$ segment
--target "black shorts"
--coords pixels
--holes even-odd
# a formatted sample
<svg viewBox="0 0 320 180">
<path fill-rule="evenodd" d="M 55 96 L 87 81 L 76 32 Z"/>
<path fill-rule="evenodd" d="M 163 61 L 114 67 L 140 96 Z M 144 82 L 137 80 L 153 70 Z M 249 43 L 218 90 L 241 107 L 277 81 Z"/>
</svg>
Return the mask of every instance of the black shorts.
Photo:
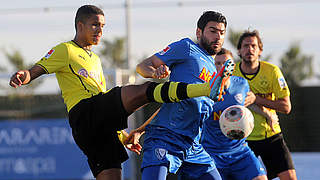
<svg viewBox="0 0 320 180">
<path fill-rule="evenodd" d="M 283 137 L 282 133 L 275 135 L 264 140 L 254 141 L 249 141 L 247 140 L 249 147 L 253 150 L 257 157 L 260 156 L 267 170 L 267 173 L 268 179 L 272 179 L 277 177 L 277 174 L 287 170 L 294 169 L 294 166 L 291 155 L 287 146 L 283 138 Z"/>
<path fill-rule="evenodd" d="M 88 163 L 92 172 L 95 177 L 103 170 L 113 168 L 121 168 L 121 163 L 128 159 L 128 154 L 118 138 L 117 131 L 127 128 L 127 118 L 129 114 L 124 109 L 121 99 L 121 87 L 115 87 L 107 93 L 103 94 L 102 93 L 87 99 L 82 100 L 69 111 L 69 123 L 72 129 L 72 134 L 76 143 L 88 158 Z"/>
</svg>

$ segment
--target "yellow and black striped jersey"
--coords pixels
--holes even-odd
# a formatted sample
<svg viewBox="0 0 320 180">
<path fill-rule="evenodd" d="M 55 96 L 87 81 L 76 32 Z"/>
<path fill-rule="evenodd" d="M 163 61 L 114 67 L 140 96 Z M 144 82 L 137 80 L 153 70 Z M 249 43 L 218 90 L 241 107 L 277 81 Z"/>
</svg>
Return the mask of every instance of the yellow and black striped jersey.
<svg viewBox="0 0 320 180">
<path fill-rule="evenodd" d="M 246 78 L 249 84 L 251 91 L 257 96 L 269 99 L 269 100 L 273 100 L 290 96 L 290 92 L 284 77 L 281 71 L 277 66 L 267 62 L 263 61 L 259 61 L 259 69 L 257 73 L 250 75 L 243 73 L 240 68 L 240 62 L 237 63 L 234 71 L 233 75 L 242 77 Z M 259 114 L 252 111 L 255 120 L 254 125 L 254 130 L 247 139 L 250 140 L 262 140 L 266 138 L 270 137 L 281 132 L 280 125 L 274 125 L 275 132 L 273 132 L 271 128 L 267 123 L 266 118 Z M 269 109 L 272 113 L 276 113 L 275 110 Z"/>
<path fill-rule="evenodd" d="M 82 48 L 73 41 L 69 41 L 58 45 L 52 49 L 39 61 L 35 64 L 40 66 L 48 73 L 55 73 L 59 85 L 62 92 L 62 96 L 67 107 L 68 111 L 81 100 L 91 97 L 100 93 L 101 92 L 106 92 L 106 83 L 101 64 L 100 58 L 95 54 Z"/>
</svg>

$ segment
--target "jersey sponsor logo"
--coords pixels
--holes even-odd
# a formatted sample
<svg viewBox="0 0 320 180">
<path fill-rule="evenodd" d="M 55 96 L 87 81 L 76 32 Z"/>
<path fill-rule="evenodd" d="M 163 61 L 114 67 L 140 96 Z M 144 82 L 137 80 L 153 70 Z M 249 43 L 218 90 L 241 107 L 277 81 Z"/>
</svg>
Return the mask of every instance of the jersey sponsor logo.
<svg viewBox="0 0 320 180">
<path fill-rule="evenodd" d="M 264 94 L 260 93 L 257 93 L 254 95 L 259 96 L 263 98 L 267 98 L 266 99 L 272 100 L 273 94 L 274 93 L 268 93 Z"/>
<path fill-rule="evenodd" d="M 51 49 L 45 56 L 46 60 L 47 59 L 53 54 L 55 50 L 53 49 Z"/>
<path fill-rule="evenodd" d="M 155 150 L 155 154 L 158 159 L 161 160 L 164 158 L 167 153 L 167 150 L 162 148 L 156 148 Z"/>
<path fill-rule="evenodd" d="M 278 80 L 280 88 L 282 88 L 282 89 L 286 87 L 287 85 L 285 80 L 284 77 L 280 77 L 279 79 L 278 77 Z"/>
<path fill-rule="evenodd" d="M 88 73 L 86 69 L 83 68 L 79 70 L 78 73 L 80 75 L 86 78 L 88 77 Z"/>
<path fill-rule="evenodd" d="M 207 70 L 204 66 L 199 76 L 199 78 L 205 81 L 205 82 L 209 82 L 215 75 L 216 74 L 215 71 L 212 75 L 209 71 L 210 70 Z"/>
<path fill-rule="evenodd" d="M 213 120 L 217 121 L 218 120 L 219 120 L 222 113 L 222 110 L 217 111 L 219 112 L 213 112 Z"/>
<path fill-rule="evenodd" d="M 159 51 L 159 55 L 163 55 L 170 50 L 170 47 L 168 46 L 165 48 L 160 52 Z"/>
</svg>

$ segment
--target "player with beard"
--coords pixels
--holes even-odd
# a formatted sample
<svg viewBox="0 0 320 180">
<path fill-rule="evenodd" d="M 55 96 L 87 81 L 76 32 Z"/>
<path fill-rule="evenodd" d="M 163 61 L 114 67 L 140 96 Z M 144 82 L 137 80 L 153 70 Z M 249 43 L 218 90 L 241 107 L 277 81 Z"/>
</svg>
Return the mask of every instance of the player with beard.
<svg viewBox="0 0 320 180">
<path fill-rule="evenodd" d="M 68 111 L 69 123 L 72 129 L 72 134 L 76 143 L 88 158 L 88 163 L 93 174 L 97 180 L 116 180 L 121 179 L 121 162 L 127 160 L 128 156 L 118 137 L 117 131 L 127 128 L 127 117 L 144 104 L 155 101 L 160 103 L 167 102 L 176 102 L 187 98 L 203 96 L 214 96 L 219 91 L 211 91 L 210 83 L 194 84 L 189 85 L 185 83 L 171 82 L 162 83 L 149 82 L 139 85 L 131 85 L 107 89 L 100 59 L 96 54 L 91 51 L 92 45 L 98 45 L 102 36 L 105 23 L 104 12 L 98 7 L 91 5 L 84 5 L 77 10 L 75 21 L 76 34 L 73 40 L 61 43 L 53 48 L 40 60 L 31 68 L 27 70 L 19 70 L 10 77 L 9 85 L 16 88 L 27 84 L 44 74 L 55 73 L 57 79 Z M 219 81 L 211 81 L 213 89 L 219 85 Z M 131 147 L 139 150 L 139 146 L 135 146 Z"/>
<path fill-rule="evenodd" d="M 263 44 L 257 30 L 252 31 L 246 31 L 240 36 L 237 47 L 239 55 L 242 60 L 237 63 L 234 75 L 246 78 L 253 93 L 247 97 L 248 101 L 259 106 L 260 108 L 268 111 L 273 114 L 276 114 L 276 111 L 287 114 L 290 113 L 291 109 L 290 92 L 288 87 L 279 67 L 259 59 L 263 50 Z M 257 156 L 260 156 L 267 169 L 267 175 L 269 179 L 272 179 L 278 177 L 282 180 L 293 180 L 297 179 L 296 174 L 290 152 L 284 140 L 278 121 L 270 121 L 263 116 L 255 112 L 252 112 L 254 116 L 254 129 L 247 139 L 249 147 L 254 151 Z"/>
<path fill-rule="evenodd" d="M 181 101 L 180 103 L 164 104 L 162 105 L 159 112 L 147 126 L 133 133 L 140 133 L 145 130 L 144 146 L 143 151 L 144 153 L 142 165 L 142 179 L 147 180 L 151 179 L 156 180 L 165 180 L 168 173 L 177 173 L 181 179 L 198 179 L 202 180 L 211 179 L 221 179 L 212 159 L 199 142 L 202 123 L 212 112 L 212 107 L 213 101 L 206 97 L 199 97 Z M 142 61 L 137 67 L 137 72 L 145 78 L 152 78 L 156 77 L 165 78 L 170 72 L 170 81 L 182 82 L 195 84 L 207 82 L 216 77 L 220 81 L 231 75 L 234 65 L 232 61 L 228 61 L 217 75 L 214 59 L 215 55 L 219 52 L 224 42 L 227 23 L 226 18 L 220 13 L 212 11 L 206 11 L 199 19 L 197 24 L 196 35 L 198 42 L 197 44 L 188 38 L 169 44 L 166 48 L 152 56 Z"/>
</svg>

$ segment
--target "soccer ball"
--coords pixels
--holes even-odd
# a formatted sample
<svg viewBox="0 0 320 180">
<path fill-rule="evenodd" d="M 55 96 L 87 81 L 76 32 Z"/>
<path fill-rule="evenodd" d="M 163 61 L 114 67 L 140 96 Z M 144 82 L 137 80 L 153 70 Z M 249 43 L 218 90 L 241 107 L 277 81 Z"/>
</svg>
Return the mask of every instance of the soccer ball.
<svg viewBox="0 0 320 180">
<path fill-rule="evenodd" d="M 223 134 L 227 137 L 231 139 L 240 140 L 249 136 L 252 131 L 254 127 L 254 118 L 250 110 L 247 108 L 243 106 L 239 105 L 234 105 L 225 109 L 222 113 L 220 117 L 219 124 L 220 122 L 220 128 Z"/>
</svg>

